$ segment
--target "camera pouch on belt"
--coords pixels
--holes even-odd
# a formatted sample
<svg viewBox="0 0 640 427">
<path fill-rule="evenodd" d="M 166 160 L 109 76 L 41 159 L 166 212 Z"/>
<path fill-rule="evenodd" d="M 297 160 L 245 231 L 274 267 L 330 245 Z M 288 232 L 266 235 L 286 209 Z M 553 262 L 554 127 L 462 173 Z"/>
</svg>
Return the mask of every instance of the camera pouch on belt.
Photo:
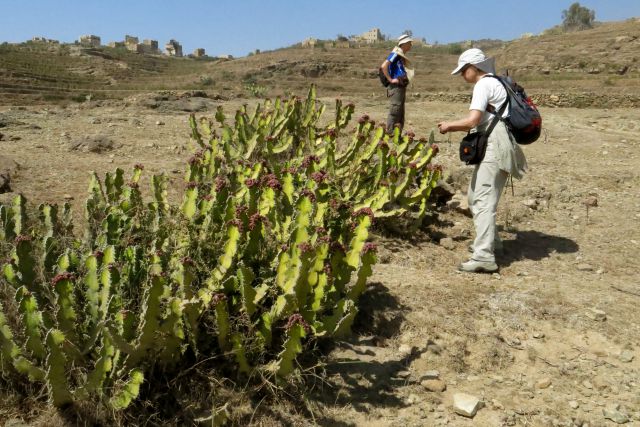
<svg viewBox="0 0 640 427">
<path fill-rule="evenodd" d="M 464 162 L 468 165 L 472 165 L 479 164 L 483 159 L 485 154 L 488 141 L 488 135 L 484 132 L 476 132 L 472 133 L 469 133 L 464 137 L 460 143 L 460 160 Z"/>
</svg>

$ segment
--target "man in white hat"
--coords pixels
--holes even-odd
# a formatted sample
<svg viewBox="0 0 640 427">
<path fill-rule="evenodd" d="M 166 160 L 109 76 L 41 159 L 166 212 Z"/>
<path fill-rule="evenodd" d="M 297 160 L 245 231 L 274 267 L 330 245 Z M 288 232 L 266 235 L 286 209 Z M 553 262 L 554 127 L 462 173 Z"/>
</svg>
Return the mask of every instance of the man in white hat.
<svg viewBox="0 0 640 427">
<path fill-rule="evenodd" d="M 518 179 L 522 177 L 526 169 L 526 160 L 521 149 L 501 119 L 489 135 L 485 155 L 482 161 L 475 166 L 468 190 L 468 199 L 474 222 L 476 237 L 471 248 L 473 255 L 469 260 L 461 264 L 458 269 L 465 272 L 494 272 L 499 269 L 495 261 L 495 251 L 502 246 L 496 226 L 496 213 L 499 200 L 509 174 Z M 443 134 L 455 131 L 484 131 L 507 99 L 506 90 L 496 78 L 483 78 L 495 72 L 495 62 L 493 58 L 487 58 L 480 49 L 474 48 L 461 53 L 458 64 L 451 74 L 462 76 L 467 83 L 474 83 L 474 88 L 468 116 L 459 120 L 438 122 L 439 131 Z M 509 113 L 508 104 L 501 117 L 507 117 Z"/>
<path fill-rule="evenodd" d="M 390 109 L 387 121 L 387 131 L 392 134 L 394 126 L 398 126 L 401 132 L 403 128 L 405 119 L 405 108 L 406 88 L 409 82 L 408 69 L 409 60 L 407 59 L 406 54 L 412 47 L 412 39 L 408 34 L 403 34 L 398 39 L 398 43 L 387 58 L 381 65 L 381 69 L 389 84 L 387 88 L 387 97 L 390 98 Z"/>
</svg>

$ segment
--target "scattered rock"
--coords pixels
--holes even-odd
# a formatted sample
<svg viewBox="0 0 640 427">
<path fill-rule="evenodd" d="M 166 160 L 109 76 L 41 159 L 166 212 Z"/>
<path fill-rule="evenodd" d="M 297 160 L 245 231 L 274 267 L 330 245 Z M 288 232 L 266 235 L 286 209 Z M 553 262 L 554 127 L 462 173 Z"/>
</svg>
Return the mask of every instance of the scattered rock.
<svg viewBox="0 0 640 427">
<path fill-rule="evenodd" d="M 551 378 L 545 377 L 536 382 L 535 387 L 538 389 L 545 389 L 551 386 L 552 382 Z"/>
<path fill-rule="evenodd" d="M 69 150 L 74 150 L 86 152 L 101 153 L 105 151 L 113 150 L 113 141 L 109 137 L 102 135 L 96 135 L 94 136 L 86 136 L 71 142 L 69 145 Z"/>
<path fill-rule="evenodd" d="M 421 382 L 421 384 L 427 391 L 434 392 L 442 392 L 446 390 L 446 383 L 443 381 L 438 379 L 434 379 L 432 380 L 425 380 Z"/>
<path fill-rule="evenodd" d="M 594 267 L 589 264 L 585 263 L 581 263 L 577 265 L 577 270 L 580 271 L 586 272 L 590 272 L 594 270 Z"/>
<path fill-rule="evenodd" d="M 618 424 L 625 424 L 629 422 L 629 418 L 628 415 L 620 411 L 620 404 L 616 404 L 603 409 L 603 415 L 605 419 L 608 419 Z"/>
<path fill-rule="evenodd" d="M 103 122 L 98 118 L 94 117 L 90 117 L 88 120 L 89 124 L 100 124 Z"/>
<path fill-rule="evenodd" d="M 440 239 L 439 245 L 448 250 L 452 250 L 456 247 L 455 246 L 453 239 L 449 237 L 448 237 Z"/>
<path fill-rule="evenodd" d="M 73 200 L 74 198 L 75 197 L 69 194 L 64 194 L 63 198 L 66 200 Z"/>
<path fill-rule="evenodd" d="M 471 218 L 471 212 L 469 208 L 467 196 L 461 193 L 462 192 L 457 192 L 447 203 L 447 207 L 452 210 L 455 210 Z"/>
<path fill-rule="evenodd" d="M 536 210 L 538 207 L 539 203 L 537 199 L 527 199 L 522 202 L 524 206 L 525 206 L 533 210 Z"/>
<path fill-rule="evenodd" d="M 619 360 L 620 360 L 625 363 L 631 363 L 634 359 L 634 353 L 628 350 L 625 350 L 624 352 L 623 350 L 619 356 Z"/>
<path fill-rule="evenodd" d="M 413 405 L 419 402 L 420 402 L 420 398 L 415 394 L 412 394 L 408 396 L 408 398 L 404 401 L 409 405 Z"/>
<path fill-rule="evenodd" d="M 568 403 L 571 408 L 575 410 L 576 409 L 578 409 L 580 405 L 579 404 L 577 401 L 573 400 L 571 401 L 568 402 Z"/>
<path fill-rule="evenodd" d="M 427 371 L 420 377 L 421 381 L 428 380 L 435 380 L 440 378 L 440 374 L 439 371 L 435 370 L 430 370 L 432 371 Z"/>
<path fill-rule="evenodd" d="M 596 196 L 589 196 L 584 199 L 583 198 L 582 204 L 588 207 L 597 207 L 598 205 L 598 200 Z"/>
<path fill-rule="evenodd" d="M 175 102 L 174 106 L 175 110 L 183 111 L 188 112 L 199 112 L 203 111 L 207 109 L 207 104 L 202 100 L 188 98 L 190 99 L 186 99 L 180 100 Z"/>
<path fill-rule="evenodd" d="M 605 321 L 607 318 L 606 312 L 593 308 L 586 312 L 586 316 L 591 319 L 597 321 Z"/>
<path fill-rule="evenodd" d="M 433 343 L 429 343 L 427 346 L 427 350 L 432 353 L 438 355 L 442 353 L 442 347 L 437 344 Z"/>
<path fill-rule="evenodd" d="M 637 38 L 633 36 L 624 35 L 622 36 L 617 36 L 615 39 L 616 43 L 626 43 L 634 41 Z"/>
<path fill-rule="evenodd" d="M 533 333 L 533 337 L 536 339 L 541 339 L 545 338 L 545 334 L 537 331 Z"/>
<path fill-rule="evenodd" d="M 155 124 L 159 126 L 165 125 L 166 124 L 162 121 L 156 121 L 156 122 Z"/>
<path fill-rule="evenodd" d="M 457 393 L 453 395 L 453 407 L 454 411 L 458 414 L 466 417 L 473 418 L 476 414 L 479 409 L 483 406 L 481 401 L 477 397 L 464 393 Z"/>
<path fill-rule="evenodd" d="M 397 373 L 396 372 L 396 377 L 404 379 L 409 378 L 411 374 L 410 373 L 409 371 L 401 371 Z"/>
<path fill-rule="evenodd" d="M 414 350 L 414 346 L 403 344 L 398 348 L 398 352 L 401 354 L 406 355 L 412 354 Z"/>
<path fill-rule="evenodd" d="M 499 401 L 494 399 L 491 402 L 492 409 L 501 411 L 504 410 L 504 405 Z"/>
</svg>

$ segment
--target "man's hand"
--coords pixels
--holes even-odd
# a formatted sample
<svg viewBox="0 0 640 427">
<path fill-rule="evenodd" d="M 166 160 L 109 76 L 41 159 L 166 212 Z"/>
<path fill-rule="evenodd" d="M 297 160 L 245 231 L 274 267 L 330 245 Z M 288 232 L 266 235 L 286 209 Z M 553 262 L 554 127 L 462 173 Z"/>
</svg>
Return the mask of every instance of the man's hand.
<svg viewBox="0 0 640 427">
<path fill-rule="evenodd" d="M 451 125 L 447 122 L 441 122 L 437 124 L 439 131 L 441 134 L 445 134 L 450 131 L 451 127 Z"/>
</svg>

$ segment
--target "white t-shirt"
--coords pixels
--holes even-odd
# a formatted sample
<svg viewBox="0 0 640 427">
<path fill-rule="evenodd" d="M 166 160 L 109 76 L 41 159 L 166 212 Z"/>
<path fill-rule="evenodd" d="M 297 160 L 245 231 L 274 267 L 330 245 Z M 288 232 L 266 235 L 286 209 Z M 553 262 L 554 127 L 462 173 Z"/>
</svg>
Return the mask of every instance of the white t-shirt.
<svg viewBox="0 0 640 427">
<path fill-rule="evenodd" d="M 469 110 L 478 110 L 484 113 L 479 124 L 480 126 L 491 120 L 494 115 L 486 111 L 487 106 L 490 105 L 494 107 L 496 112 L 507 99 L 507 94 L 505 89 L 501 83 L 496 79 L 491 77 L 483 77 L 474 86 L 472 98 Z M 509 113 L 509 107 L 507 106 L 502 116 L 507 117 Z"/>
</svg>

